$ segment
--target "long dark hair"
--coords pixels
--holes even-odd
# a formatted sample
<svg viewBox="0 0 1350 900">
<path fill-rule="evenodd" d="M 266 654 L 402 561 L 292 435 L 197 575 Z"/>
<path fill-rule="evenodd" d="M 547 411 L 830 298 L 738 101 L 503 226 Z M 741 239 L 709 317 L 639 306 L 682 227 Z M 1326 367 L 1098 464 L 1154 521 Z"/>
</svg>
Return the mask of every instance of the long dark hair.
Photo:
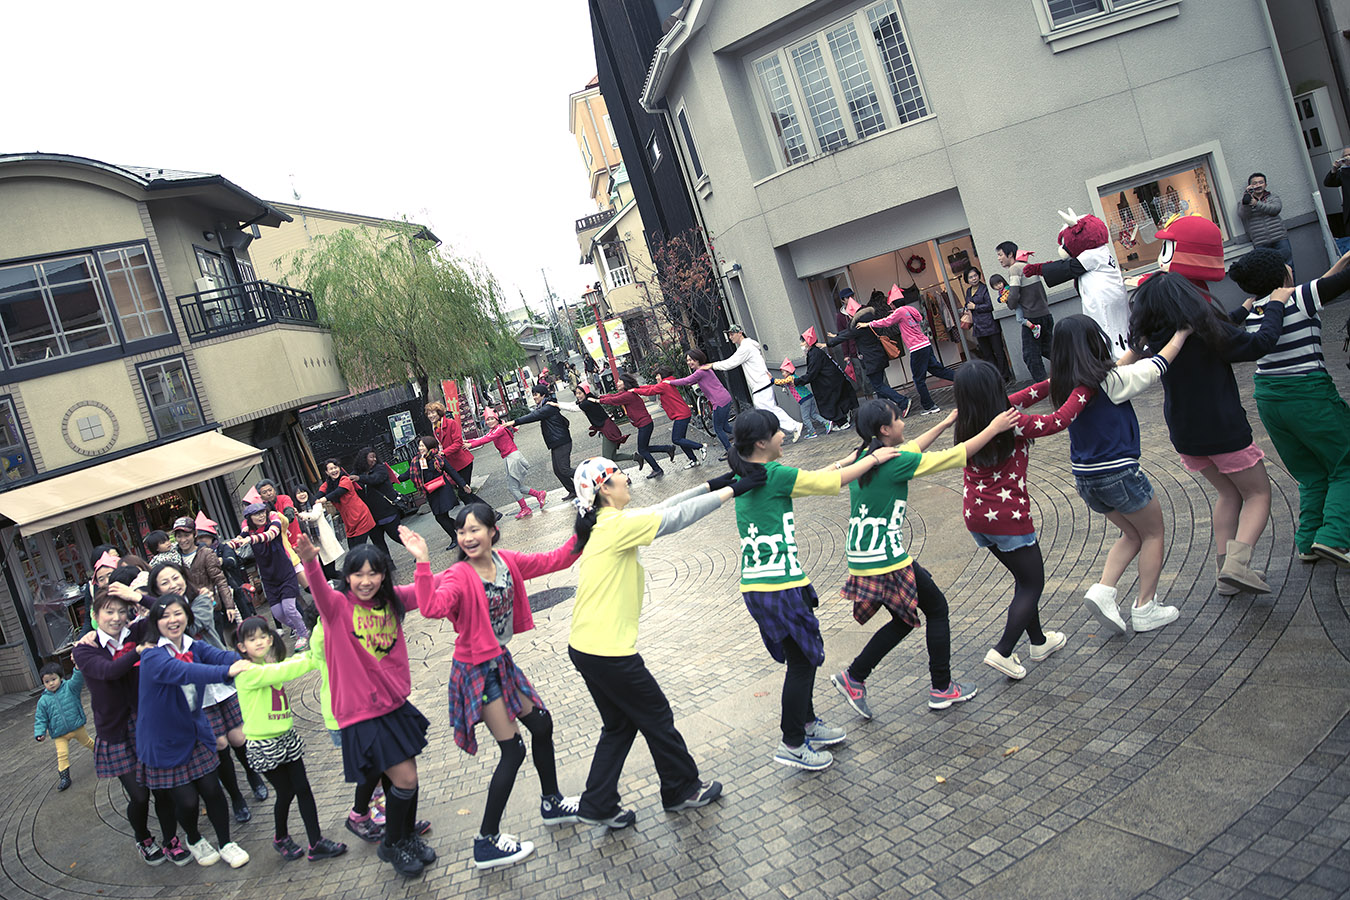
<svg viewBox="0 0 1350 900">
<path fill-rule="evenodd" d="M 1088 316 L 1079 314 L 1060 319 L 1054 326 L 1050 363 L 1051 367 L 1050 385 L 1052 402 L 1056 408 L 1062 406 L 1077 387 L 1086 387 L 1096 390 L 1115 368 L 1109 341 L 1099 324 Z"/>
<path fill-rule="evenodd" d="M 287 647 L 280 635 L 263 617 L 253 616 L 240 623 L 236 630 L 236 645 L 241 645 L 249 637 L 258 632 L 266 632 L 272 636 L 272 643 L 270 654 L 273 662 L 282 662 L 288 654 Z M 241 657 L 246 658 L 243 651 L 237 646 Z"/>
<path fill-rule="evenodd" d="M 895 402 L 882 397 L 865 401 L 860 407 L 856 416 L 856 430 L 862 441 L 855 452 L 855 459 L 882 446 L 880 429 L 901 418 L 901 410 Z M 859 482 L 866 486 L 878 468 L 874 466 L 860 477 Z"/>
<path fill-rule="evenodd" d="M 366 542 L 350 548 L 345 555 L 341 578 L 343 590 L 354 595 L 350 585 L 350 576 L 368 563 L 373 571 L 384 576 L 374 599 L 374 608 L 381 609 L 387 607 L 393 610 L 398 621 L 402 622 L 406 611 L 394 590 L 392 564 L 388 555 L 372 543 Z"/>
<path fill-rule="evenodd" d="M 624 389 L 631 390 L 639 385 L 639 383 L 635 376 L 627 372 L 621 372 L 619 375 L 620 382 L 622 383 Z"/>
<path fill-rule="evenodd" d="M 746 476 L 754 467 L 763 464 L 748 462 L 744 458 L 754 452 L 757 442 L 769 439 L 780 430 L 778 418 L 767 410 L 752 408 L 741 413 L 737 416 L 732 435 L 732 445 L 728 452 L 728 462 L 732 472 L 740 476 Z"/>
<path fill-rule="evenodd" d="M 162 560 L 151 567 L 148 576 L 149 580 L 145 591 L 153 597 L 159 597 L 162 593 L 158 586 L 157 581 L 159 575 L 166 570 L 171 569 L 176 570 L 180 575 L 189 589 L 200 594 L 204 588 L 190 573 L 188 569 L 180 563 L 170 560 Z"/>
<path fill-rule="evenodd" d="M 482 502 L 474 502 L 466 505 L 460 510 L 454 521 L 454 528 L 456 533 L 465 526 L 467 519 L 471 515 L 480 523 L 492 530 L 492 538 L 491 542 L 494 547 L 500 536 L 500 532 L 497 522 L 497 514 L 493 508 Z M 459 545 L 456 536 L 456 546 L 459 561 L 467 560 L 467 555 Z"/>
<path fill-rule="evenodd" d="M 692 348 L 686 351 L 686 356 L 692 359 L 701 366 L 708 362 L 708 356 L 700 349 L 696 348 Z"/>
<path fill-rule="evenodd" d="M 1010 408 L 1002 376 L 996 367 L 984 360 L 970 360 L 957 370 L 954 385 L 954 396 L 958 411 L 954 432 L 954 440 L 959 443 L 968 440 L 981 432 L 999 414 Z M 1014 435 L 1010 430 L 997 435 L 977 453 L 968 457 L 968 466 L 988 467 L 1000 464 L 1012 454 L 1014 447 Z"/>
<path fill-rule="evenodd" d="M 373 467 L 368 462 L 369 455 L 375 452 L 373 447 L 362 447 L 358 452 L 353 462 L 353 471 L 359 475 L 363 475 Z"/>
<path fill-rule="evenodd" d="M 1130 343 L 1139 352 L 1147 345 L 1160 346 L 1166 343 L 1179 328 L 1187 326 L 1213 351 L 1219 351 L 1241 332 L 1237 327 L 1223 318 L 1194 285 L 1183 276 L 1169 272 L 1157 274 L 1149 278 L 1134 292 L 1130 318 Z"/>
</svg>

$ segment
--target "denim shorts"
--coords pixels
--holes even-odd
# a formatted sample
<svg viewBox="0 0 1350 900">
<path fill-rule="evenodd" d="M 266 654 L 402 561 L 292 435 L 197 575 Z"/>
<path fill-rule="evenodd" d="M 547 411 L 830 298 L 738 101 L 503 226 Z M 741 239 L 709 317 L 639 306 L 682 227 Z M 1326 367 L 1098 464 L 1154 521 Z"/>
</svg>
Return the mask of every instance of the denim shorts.
<svg viewBox="0 0 1350 900">
<path fill-rule="evenodd" d="M 1128 469 L 1093 475 L 1075 474 L 1077 492 L 1092 511 L 1102 513 L 1119 512 L 1125 514 L 1131 514 L 1145 508 L 1155 496 L 1149 479 L 1136 464 Z"/>
<path fill-rule="evenodd" d="M 333 745 L 338 748 L 341 748 L 342 744 L 341 729 L 335 730 L 330 729 L 328 732 Z"/>
<path fill-rule="evenodd" d="M 504 697 L 498 666 L 493 666 L 485 673 L 484 680 L 484 694 L 482 702 L 485 705 Z"/>
<path fill-rule="evenodd" d="M 978 547 L 995 549 L 1005 552 L 1009 552 L 1037 544 L 1037 535 L 1035 531 L 1024 535 L 998 535 L 981 533 L 971 531 L 971 535 Z"/>
</svg>

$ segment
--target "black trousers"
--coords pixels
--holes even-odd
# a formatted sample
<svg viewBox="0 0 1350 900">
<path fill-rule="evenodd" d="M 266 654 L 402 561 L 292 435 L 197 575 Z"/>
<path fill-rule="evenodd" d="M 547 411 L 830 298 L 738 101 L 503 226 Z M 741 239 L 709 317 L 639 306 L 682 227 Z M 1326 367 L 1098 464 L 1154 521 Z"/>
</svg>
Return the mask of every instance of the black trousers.
<svg viewBox="0 0 1350 900">
<path fill-rule="evenodd" d="M 605 818 L 621 811 L 618 783 L 626 758 L 637 734 L 641 732 L 651 753 L 660 781 L 663 806 L 675 806 L 689 797 L 700 784 L 698 769 L 674 723 L 673 711 L 655 679 L 646 668 L 640 655 L 607 657 L 583 653 L 569 646 L 568 651 L 574 666 L 582 676 L 601 716 L 603 727 L 580 803 L 580 814 L 589 818 Z"/>
<path fill-rule="evenodd" d="M 976 338 L 979 356 L 996 367 L 1006 381 L 1012 380 L 1013 375 L 1008 362 L 1001 333 L 996 332 L 995 334 Z"/>
<path fill-rule="evenodd" d="M 912 565 L 916 578 L 918 590 L 917 603 L 926 620 L 926 636 L 932 687 L 944 691 L 950 684 L 950 626 L 947 600 L 928 572 L 914 561 Z M 848 668 L 848 676 L 863 683 L 884 657 L 914 629 L 903 621 L 892 611 L 890 620 L 876 632 Z"/>
<path fill-rule="evenodd" d="M 1024 326 L 1020 326 L 1022 344 L 1021 349 L 1023 359 L 1032 380 L 1038 382 L 1045 379 L 1047 373 L 1041 359 L 1050 359 L 1054 318 L 1048 314 L 1040 317 L 1030 318 L 1026 321 L 1040 326 L 1040 338 L 1035 337 L 1030 329 Z"/>
<path fill-rule="evenodd" d="M 555 475 L 565 489 L 566 498 L 569 499 L 575 496 L 574 485 L 574 470 L 571 463 L 571 456 L 572 442 L 568 441 L 564 444 L 550 448 L 552 468 Z"/>
<path fill-rule="evenodd" d="M 781 701 L 780 727 L 784 743 L 790 747 L 800 747 L 804 740 L 806 727 L 815 721 L 813 701 L 813 689 L 817 668 L 807 657 L 791 637 L 785 637 L 782 642 L 786 666 Z"/>
</svg>

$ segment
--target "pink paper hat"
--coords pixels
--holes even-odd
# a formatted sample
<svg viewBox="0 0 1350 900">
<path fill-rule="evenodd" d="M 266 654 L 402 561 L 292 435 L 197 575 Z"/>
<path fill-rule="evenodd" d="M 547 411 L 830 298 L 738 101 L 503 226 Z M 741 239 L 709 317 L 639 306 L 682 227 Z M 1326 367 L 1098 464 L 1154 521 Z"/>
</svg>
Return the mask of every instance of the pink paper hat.
<svg viewBox="0 0 1350 900">
<path fill-rule="evenodd" d="M 861 304 L 857 301 L 855 297 L 850 297 L 845 307 L 845 314 L 851 317 L 861 308 Z"/>
<path fill-rule="evenodd" d="M 1024 250 L 1018 252 L 1015 256 L 1016 261 L 1025 263 L 1034 255 L 1034 251 Z"/>
<path fill-rule="evenodd" d="M 817 333 L 813 325 L 801 334 L 803 342 L 813 347 L 818 341 Z"/>
<path fill-rule="evenodd" d="M 121 565 L 120 558 L 115 552 L 109 551 L 105 551 L 96 562 L 94 566 L 95 571 L 101 568 L 116 569 Z"/>
<path fill-rule="evenodd" d="M 255 503 L 259 503 L 263 502 L 261 497 L 256 487 L 251 487 L 241 500 L 245 506 Z"/>
<path fill-rule="evenodd" d="M 206 532 L 212 534 L 218 534 L 218 524 L 206 517 L 200 510 L 196 516 L 194 524 L 195 528 L 199 532 Z"/>
<path fill-rule="evenodd" d="M 795 373 L 795 366 L 789 358 L 785 357 L 780 367 L 780 370 L 790 373 Z"/>
<path fill-rule="evenodd" d="M 898 300 L 902 299 L 903 295 L 903 291 L 899 288 L 898 284 L 893 284 L 887 296 L 887 302 L 893 304 Z"/>
</svg>

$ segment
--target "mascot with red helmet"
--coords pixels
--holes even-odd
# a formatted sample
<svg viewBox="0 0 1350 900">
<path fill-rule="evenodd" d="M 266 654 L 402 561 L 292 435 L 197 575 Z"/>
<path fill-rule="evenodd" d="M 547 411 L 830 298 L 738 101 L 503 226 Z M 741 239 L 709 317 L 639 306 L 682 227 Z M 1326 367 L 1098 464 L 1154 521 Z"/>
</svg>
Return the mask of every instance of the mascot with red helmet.
<svg viewBox="0 0 1350 900">
<path fill-rule="evenodd" d="M 1225 276 L 1223 245 L 1222 235 L 1218 225 L 1202 214 L 1175 215 L 1165 221 L 1161 229 L 1156 232 L 1156 238 L 1163 242 L 1158 259 L 1159 269 L 1181 275 L 1190 281 L 1213 303 L 1208 283 L 1222 280 Z"/>
<path fill-rule="evenodd" d="M 1058 233 L 1061 260 L 1045 263 L 1029 263 L 1023 269 L 1023 274 L 1029 276 L 1040 275 L 1050 287 L 1074 279 L 1084 313 L 1097 322 L 1106 334 L 1114 357 L 1118 358 L 1128 349 L 1129 309 L 1127 290 L 1111 247 L 1110 235 L 1106 225 L 1100 218 L 1090 214 L 1078 216 L 1071 209 L 1058 212 L 1066 224 Z"/>
</svg>

